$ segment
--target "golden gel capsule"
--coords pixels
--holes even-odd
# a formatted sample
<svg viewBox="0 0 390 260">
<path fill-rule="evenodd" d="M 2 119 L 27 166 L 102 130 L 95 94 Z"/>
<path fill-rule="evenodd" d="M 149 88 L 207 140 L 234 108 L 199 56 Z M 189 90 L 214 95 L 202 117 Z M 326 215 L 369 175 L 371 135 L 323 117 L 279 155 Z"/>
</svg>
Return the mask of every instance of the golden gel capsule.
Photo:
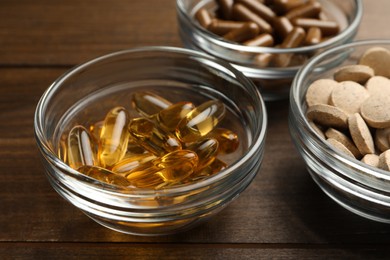
<svg viewBox="0 0 390 260">
<path fill-rule="evenodd" d="M 112 167 L 112 171 L 115 173 L 120 174 L 126 174 L 127 176 L 127 173 L 140 165 L 150 161 L 156 158 L 156 156 L 150 153 L 143 153 L 145 154 L 140 154 L 127 157 L 123 159 L 117 163 Z"/>
<path fill-rule="evenodd" d="M 207 136 L 217 140 L 219 144 L 218 149 L 218 153 L 223 154 L 228 154 L 232 153 L 237 150 L 237 149 L 239 145 L 239 140 L 238 135 L 234 132 L 228 129 L 222 128 L 216 128 Z"/>
<path fill-rule="evenodd" d="M 160 126 L 165 129 L 169 131 L 174 131 L 176 128 L 181 119 L 185 117 L 188 113 L 194 109 L 196 107 L 190 102 L 179 102 L 172 105 L 167 108 L 162 110 L 158 113 L 156 118 L 159 125 Z"/>
<path fill-rule="evenodd" d="M 186 150 L 180 150 L 173 152 L 169 153 L 161 157 L 143 164 L 137 167 L 130 171 L 126 177 L 130 183 L 131 183 L 135 186 L 142 188 L 153 188 L 158 186 L 165 182 L 179 182 L 192 174 L 194 170 L 197 165 L 198 159 L 196 153 Z"/>
<path fill-rule="evenodd" d="M 145 118 L 136 118 L 131 120 L 129 124 L 128 131 L 131 137 L 137 144 L 141 146 L 148 151 L 156 155 L 161 156 L 166 153 L 181 149 L 181 145 L 179 140 L 172 134 L 159 127 L 153 122 Z"/>
<path fill-rule="evenodd" d="M 105 118 L 103 126 L 101 132 L 99 141 L 98 154 L 99 159 L 100 163 L 103 167 L 110 167 L 123 158 L 126 152 L 129 138 L 129 133 L 127 129 L 129 122 L 129 116 L 127 111 L 122 107 L 116 107 L 109 111 Z"/>
<path fill-rule="evenodd" d="M 86 165 L 79 168 L 78 169 L 79 172 L 83 173 L 83 174 L 105 183 L 126 187 L 131 185 L 129 181 L 124 177 L 120 175 L 114 173 L 106 169 L 96 166 L 90 166 Z"/>
<path fill-rule="evenodd" d="M 209 165 L 214 161 L 218 151 L 219 144 L 217 140 L 213 138 L 205 138 L 190 145 L 185 149 L 188 149 L 194 151 L 197 155 L 199 159 L 198 165 L 196 169 L 197 170 L 201 169 Z"/>
<path fill-rule="evenodd" d="M 130 157 L 130 156 L 142 154 L 147 152 L 143 147 L 139 145 L 131 138 L 129 138 L 126 154 L 125 154 L 124 158 L 126 157 Z"/>
<path fill-rule="evenodd" d="M 180 141 L 185 142 L 195 142 L 201 137 L 206 135 L 213 130 L 218 123 L 222 120 L 225 115 L 225 105 L 221 101 L 217 100 L 211 100 L 202 104 L 194 109 L 183 118 L 179 123 L 176 130 L 176 135 Z"/>
<path fill-rule="evenodd" d="M 172 105 L 172 103 L 171 102 L 152 92 L 144 91 L 140 91 L 133 94 L 132 103 L 133 108 L 141 115 L 145 117 L 151 117 L 153 116 L 162 110 Z"/>
<path fill-rule="evenodd" d="M 183 182 L 188 183 L 189 183 L 202 180 L 227 168 L 227 166 L 224 162 L 217 158 L 215 158 L 215 159 L 211 164 L 206 167 L 200 169 L 196 171 L 188 178 Z"/>
<path fill-rule="evenodd" d="M 94 139 L 97 141 L 100 139 L 101 130 L 103 126 L 104 121 L 99 121 L 95 123 L 90 125 L 89 127 L 89 131 Z"/>
<path fill-rule="evenodd" d="M 67 143 L 67 151 L 68 163 L 70 167 L 76 169 L 84 165 L 95 165 L 96 159 L 94 149 L 94 145 L 92 141 L 91 137 L 87 129 L 80 125 L 76 125 L 78 126 L 73 127 L 70 132 L 68 136 Z"/>
</svg>

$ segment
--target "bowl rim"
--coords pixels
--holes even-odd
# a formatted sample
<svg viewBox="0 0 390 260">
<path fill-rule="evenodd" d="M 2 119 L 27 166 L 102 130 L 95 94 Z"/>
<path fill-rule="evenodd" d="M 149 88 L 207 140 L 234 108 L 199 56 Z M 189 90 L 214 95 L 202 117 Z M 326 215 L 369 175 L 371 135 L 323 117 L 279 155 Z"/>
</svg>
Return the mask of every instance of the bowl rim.
<svg viewBox="0 0 390 260">
<path fill-rule="evenodd" d="M 172 53 L 179 54 L 198 59 L 201 62 L 207 61 L 207 66 L 214 65 L 219 71 L 223 70 L 242 84 L 245 88 L 249 88 L 250 92 L 258 102 L 258 107 L 262 114 L 257 116 L 261 118 L 256 126 L 258 131 L 252 137 L 252 142 L 241 158 L 236 161 L 227 168 L 219 173 L 204 180 L 190 184 L 176 187 L 169 187 L 159 190 L 139 188 L 134 188 L 118 189 L 117 186 L 97 181 L 106 187 L 102 191 L 112 194 L 119 194 L 125 196 L 131 196 L 135 194 L 142 196 L 148 196 L 163 192 L 169 194 L 182 194 L 190 191 L 202 189 L 218 182 L 231 175 L 243 164 L 255 155 L 257 151 L 261 149 L 265 141 L 267 126 L 268 122 L 265 103 L 260 92 L 252 81 L 251 81 L 229 63 L 204 53 L 197 51 L 178 47 L 164 46 L 147 46 L 145 47 L 138 47 L 117 51 L 100 56 L 80 64 L 67 71 L 57 78 L 45 91 L 39 100 L 36 107 L 34 115 L 34 132 L 37 145 L 40 151 L 50 163 L 61 169 L 63 173 L 82 183 L 97 188 L 96 180 L 80 173 L 72 168 L 60 159 L 50 146 L 50 141 L 45 135 L 43 121 L 47 103 L 56 92 L 57 88 L 61 86 L 64 81 L 71 77 L 76 73 L 87 69 L 92 65 L 117 56 L 128 55 L 134 53 L 150 52 L 162 54 Z"/>
<path fill-rule="evenodd" d="M 356 7 L 356 12 L 351 23 L 349 23 L 347 27 L 342 32 L 328 40 L 318 44 L 311 46 L 307 46 L 294 48 L 290 48 L 284 49 L 272 47 L 265 47 L 247 46 L 231 42 L 225 40 L 220 37 L 217 37 L 201 26 L 186 12 L 183 1 L 186 0 L 176 0 L 176 8 L 179 14 L 184 18 L 186 22 L 192 25 L 196 32 L 200 34 L 204 38 L 216 45 L 223 47 L 226 49 L 238 51 L 242 52 L 255 53 L 301 53 L 312 52 L 324 48 L 328 48 L 334 45 L 338 45 L 343 42 L 343 39 L 348 38 L 354 34 L 360 23 L 362 19 L 363 15 L 363 0 L 354 0 Z"/>
<path fill-rule="evenodd" d="M 312 67 L 313 67 L 327 57 L 328 57 L 335 53 L 341 53 L 341 51 L 357 47 L 381 45 L 390 45 L 390 39 L 366 39 L 364 40 L 360 40 L 338 46 L 327 50 L 311 58 L 303 67 L 299 69 L 293 81 L 290 91 L 290 108 L 293 112 L 294 116 L 303 126 L 305 133 L 309 134 L 311 140 L 315 142 L 316 146 L 320 151 L 322 153 L 332 156 L 335 160 L 340 161 L 353 169 L 357 170 L 375 178 L 383 181 L 390 182 L 390 175 L 389 171 L 384 170 L 365 164 L 359 160 L 350 158 L 349 156 L 334 148 L 329 144 L 318 134 L 317 134 L 309 124 L 304 112 L 303 105 L 304 101 L 300 99 L 300 91 L 304 84 L 304 79 L 310 72 Z M 347 171 L 344 175 L 349 176 Z"/>
</svg>

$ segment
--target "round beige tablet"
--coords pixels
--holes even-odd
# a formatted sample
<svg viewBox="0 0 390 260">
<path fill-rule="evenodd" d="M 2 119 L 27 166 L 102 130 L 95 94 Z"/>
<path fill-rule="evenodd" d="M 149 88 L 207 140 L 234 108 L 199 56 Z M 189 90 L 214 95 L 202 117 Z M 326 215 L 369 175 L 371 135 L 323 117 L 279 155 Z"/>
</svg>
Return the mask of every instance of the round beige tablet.
<svg viewBox="0 0 390 260">
<path fill-rule="evenodd" d="M 361 158 L 362 156 L 361 154 L 351 139 L 346 135 L 340 131 L 336 129 L 332 128 L 330 128 L 325 132 L 325 136 L 329 139 L 334 139 L 338 141 L 344 145 L 356 158 Z"/>
<path fill-rule="evenodd" d="M 352 114 L 360 112 L 360 107 L 363 102 L 369 97 L 368 91 L 361 85 L 355 82 L 351 81 L 344 81 L 339 83 L 337 87 L 334 88 L 331 94 L 330 98 L 329 103 L 341 109 L 350 114 Z"/>
<path fill-rule="evenodd" d="M 369 129 L 367 125 L 359 113 L 355 113 L 355 114 L 349 116 L 348 119 L 348 125 L 351 136 L 356 146 L 362 155 L 371 154 L 375 153 L 375 151 L 374 142 Z"/>
<path fill-rule="evenodd" d="M 362 162 L 369 165 L 374 167 L 378 167 L 379 163 L 379 156 L 375 154 L 367 154 L 361 159 L 361 163 Z"/>
<path fill-rule="evenodd" d="M 366 99 L 362 104 L 360 110 L 361 115 L 369 126 L 376 128 L 386 128 L 390 127 L 390 95 L 374 95 Z"/>
<path fill-rule="evenodd" d="M 327 141 L 331 146 L 345 154 L 353 158 L 355 158 L 354 156 L 343 144 L 338 141 L 334 139 L 330 138 L 331 139 L 327 139 Z"/>
<path fill-rule="evenodd" d="M 374 74 L 374 70 L 368 66 L 364 65 L 348 65 L 340 68 L 335 71 L 334 75 L 334 79 L 339 82 L 346 81 L 352 81 L 363 84 L 364 83 L 370 78 L 375 75 Z"/>
<path fill-rule="evenodd" d="M 390 149 L 389 137 L 390 132 L 390 128 L 385 128 L 381 129 L 376 129 L 375 134 L 374 142 L 377 148 L 382 152 L 386 151 L 386 150 Z"/>
<path fill-rule="evenodd" d="M 390 51 L 385 48 L 381 47 L 377 46 L 379 47 L 373 47 L 369 49 L 362 55 L 360 59 L 359 64 L 364 65 L 371 67 L 374 71 L 375 75 L 390 78 Z"/>
<path fill-rule="evenodd" d="M 315 81 L 311 84 L 307 90 L 306 95 L 306 102 L 308 106 L 309 107 L 318 104 L 327 104 L 334 87 L 336 87 L 339 83 L 333 80 L 329 79 L 320 79 Z"/>
<path fill-rule="evenodd" d="M 312 106 L 308 108 L 307 113 L 307 118 L 321 125 L 330 127 L 343 128 L 347 128 L 348 126 L 348 114 L 339 108 L 333 106 L 322 104 L 318 104 Z"/>
<path fill-rule="evenodd" d="M 320 135 L 321 138 L 325 139 L 325 137 L 324 133 L 319 126 L 314 123 L 315 122 L 310 121 L 309 124 L 318 135 Z"/>
<path fill-rule="evenodd" d="M 375 95 L 379 94 L 382 95 L 386 93 L 388 95 L 390 95 L 390 81 L 388 78 L 381 76 L 375 76 L 373 77 L 372 77 L 366 82 L 365 87 L 369 93 L 371 95 Z"/>
<path fill-rule="evenodd" d="M 379 160 L 378 167 L 381 169 L 389 171 L 390 169 L 390 150 L 386 150 L 386 151 L 380 154 L 379 156 Z"/>
</svg>

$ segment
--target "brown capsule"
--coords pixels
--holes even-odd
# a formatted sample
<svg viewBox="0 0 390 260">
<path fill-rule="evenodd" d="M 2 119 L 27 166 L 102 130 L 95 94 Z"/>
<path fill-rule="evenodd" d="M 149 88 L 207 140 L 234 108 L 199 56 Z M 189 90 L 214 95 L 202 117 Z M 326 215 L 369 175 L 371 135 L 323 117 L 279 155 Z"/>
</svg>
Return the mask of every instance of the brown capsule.
<svg viewBox="0 0 390 260">
<path fill-rule="evenodd" d="M 257 37 L 251 39 L 244 42 L 243 45 L 252 46 L 259 46 L 268 47 L 273 46 L 274 42 L 272 35 L 268 34 L 263 34 L 256 36 Z"/>
<path fill-rule="evenodd" d="M 323 36 L 330 36 L 338 34 L 340 29 L 338 24 L 336 22 L 332 21 L 323 21 L 318 19 L 308 18 L 298 18 L 293 20 L 293 24 L 296 26 L 300 27 L 307 30 L 312 27 L 316 27 L 320 29 Z"/>
<path fill-rule="evenodd" d="M 206 28 L 211 24 L 212 18 L 209 12 L 206 8 L 201 8 L 196 12 L 195 17 L 199 23 L 202 27 Z"/>
<path fill-rule="evenodd" d="M 243 26 L 246 22 L 233 21 L 227 20 L 213 19 L 213 20 L 210 25 L 209 24 L 208 30 L 215 34 L 222 36 L 235 29 L 238 29 Z"/>
<path fill-rule="evenodd" d="M 78 171 L 88 176 L 105 183 L 112 184 L 124 187 L 130 186 L 131 185 L 129 181 L 124 177 L 120 175 L 114 173 L 104 168 L 102 168 L 97 166 L 93 166 L 85 165 L 79 168 L 78 167 Z"/>
<path fill-rule="evenodd" d="M 299 27 L 295 27 L 287 36 L 282 43 L 280 47 L 283 48 L 295 48 L 300 46 L 304 39 L 306 34 L 304 30 L 303 29 Z"/>
<path fill-rule="evenodd" d="M 222 18 L 227 20 L 231 19 L 232 9 L 234 0 L 217 0 L 218 5 L 219 9 L 220 10 L 218 10 L 221 15 Z"/>
<path fill-rule="evenodd" d="M 244 21 L 250 21 L 255 23 L 258 25 L 260 32 L 271 33 L 272 33 L 273 30 L 271 25 L 266 21 L 244 5 L 237 3 L 239 4 L 234 4 L 232 12 L 232 16 L 235 20 Z"/>
<path fill-rule="evenodd" d="M 283 14 L 293 9 L 308 3 L 309 0 L 274 0 L 273 3 L 273 5 L 275 9 L 278 13 Z"/>
<path fill-rule="evenodd" d="M 259 32 L 259 28 L 257 24 L 252 22 L 248 22 L 239 28 L 231 31 L 223 36 L 225 39 L 236 42 L 242 42 L 250 39 L 256 36 Z"/>
<path fill-rule="evenodd" d="M 285 16 L 291 21 L 297 18 L 309 18 L 318 17 L 318 16 L 322 9 L 321 4 L 317 2 L 309 2 L 309 3 L 295 8 L 290 10 Z"/>
<path fill-rule="evenodd" d="M 305 40 L 305 45 L 313 45 L 317 44 L 321 42 L 322 36 L 321 30 L 317 27 L 310 27 L 307 33 Z"/>
<path fill-rule="evenodd" d="M 301 28 L 299 27 L 295 27 L 287 36 L 284 40 L 280 47 L 283 48 L 294 48 L 298 47 L 302 44 L 304 40 L 306 35 L 305 31 Z M 279 54 L 274 57 L 273 61 L 277 67 L 285 67 L 289 66 L 293 55 L 292 53 L 282 53 L 284 54 Z"/>
<path fill-rule="evenodd" d="M 285 39 L 289 33 L 293 30 L 294 27 L 290 20 L 283 16 L 282 16 L 275 19 L 273 25 L 276 33 L 279 39 Z"/>
<path fill-rule="evenodd" d="M 276 17 L 276 15 L 272 9 L 262 3 L 257 0 L 237 0 L 234 2 L 242 4 L 247 7 L 256 14 L 265 20 L 270 23 L 274 22 L 273 21 Z"/>
<path fill-rule="evenodd" d="M 261 53 L 259 54 L 258 54 L 253 58 L 254 62 L 257 66 L 262 68 L 267 67 L 270 63 L 274 56 L 274 54 L 270 53 Z"/>
</svg>

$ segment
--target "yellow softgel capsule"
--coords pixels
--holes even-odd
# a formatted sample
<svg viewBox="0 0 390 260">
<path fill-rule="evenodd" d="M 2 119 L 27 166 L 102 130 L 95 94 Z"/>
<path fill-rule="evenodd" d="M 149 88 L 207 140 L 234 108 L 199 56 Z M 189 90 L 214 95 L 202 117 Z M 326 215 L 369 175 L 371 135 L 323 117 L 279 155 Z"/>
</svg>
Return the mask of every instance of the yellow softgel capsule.
<svg viewBox="0 0 390 260">
<path fill-rule="evenodd" d="M 192 142 L 196 141 L 200 138 L 205 136 L 214 129 L 217 124 L 222 120 L 225 114 L 225 105 L 221 101 L 217 100 L 211 100 L 202 104 L 194 109 L 185 116 L 179 123 L 176 129 L 176 135 L 180 141 L 185 142 Z"/>
<path fill-rule="evenodd" d="M 89 131 L 94 139 L 98 141 L 100 138 L 101 131 L 104 123 L 104 121 L 98 121 L 94 123 L 89 125 Z"/>
<path fill-rule="evenodd" d="M 228 129 L 222 128 L 216 128 L 208 134 L 208 138 L 209 137 L 215 138 L 218 142 L 219 144 L 218 153 L 223 154 L 228 154 L 232 153 L 237 150 L 237 149 L 239 145 L 239 140 L 238 135 L 234 132 Z"/>
<path fill-rule="evenodd" d="M 146 91 L 140 91 L 133 94 L 132 102 L 131 102 L 134 109 L 141 115 L 145 117 L 151 117 L 157 114 L 158 113 L 162 110 L 167 108 L 173 104 L 171 102 L 156 94 L 152 92 Z"/>
<path fill-rule="evenodd" d="M 172 134 L 159 127 L 153 122 L 145 118 L 135 118 L 130 121 L 128 129 L 131 137 L 137 144 L 141 146 L 148 151 L 156 155 L 161 156 L 166 153 L 181 149 L 181 145 L 179 140 Z"/>
<path fill-rule="evenodd" d="M 207 166 L 200 169 L 194 172 L 189 178 L 185 180 L 185 183 L 189 183 L 199 181 L 204 179 L 221 171 L 227 168 L 227 164 L 221 160 L 217 158 L 215 158 L 212 163 Z"/>
<path fill-rule="evenodd" d="M 124 177 L 120 175 L 114 173 L 102 167 L 85 165 L 78 168 L 79 172 L 83 174 L 105 183 L 126 187 L 131 186 L 130 182 Z"/>
<path fill-rule="evenodd" d="M 126 152 L 129 138 L 129 133 L 127 129 L 129 122 L 129 116 L 127 111 L 122 107 L 116 107 L 109 111 L 105 118 L 101 132 L 99 140 L 98 155 L 100 163 L 102 167 L 110 167 L 123 158 Z"/>
<path fill-rule="evenodd" d="M 194 151 L 198 156 L 199 160 L 198 165 L 196 170 L 199 170 L 209 165 L 215 160 L 218 150 L 219 144 L 217 140 L 213 138 L 205 138 L 190 145 L 185 148 Z"/>
<path fill-rule="evenodd" d="M 192 111 L 195 107 L 192 102 L 178 102 L 162 110 L 157 114 L 156 118 L 159 125 L 165 129 L 169 131 L 174 131 L 176 128 L 181 119 L 183 119 L 188 113 Z"/>
<path fill-rule="evenodd" d="M 94 149 L 94 145 L 91 137 L 87 129 L 80 125 L 76 125 L 70 130 L 67 140 L 67 145 L 66 152 L 69 166 L 75 169 L 85 165 L 96 165 L 96 157 Z"/>
<path fill-rule="evenodd" d="M 145 153 L 143 154 L 137 154 L 127 157 L 126 157 L 117 163 L 112 167 L 112 171 L 115 173 L 123 175 L 127 175 L 130 171 L 139 166 L 156 158 L 156 156 L 150 153 Z"/>
<path fill-rule="evenodd" d="M 161 157 L 155 159 L 139 166 L 132 170 L 130 172 L 126 177 L 134 186 L 141 187 L 155 187 L 165 182 L 177 183 L 183 180 L 192 174 L 198 163 L 198 158 L 195 152 L 187 150 L 179 150 L 167 154 Z"/>
</svg>

